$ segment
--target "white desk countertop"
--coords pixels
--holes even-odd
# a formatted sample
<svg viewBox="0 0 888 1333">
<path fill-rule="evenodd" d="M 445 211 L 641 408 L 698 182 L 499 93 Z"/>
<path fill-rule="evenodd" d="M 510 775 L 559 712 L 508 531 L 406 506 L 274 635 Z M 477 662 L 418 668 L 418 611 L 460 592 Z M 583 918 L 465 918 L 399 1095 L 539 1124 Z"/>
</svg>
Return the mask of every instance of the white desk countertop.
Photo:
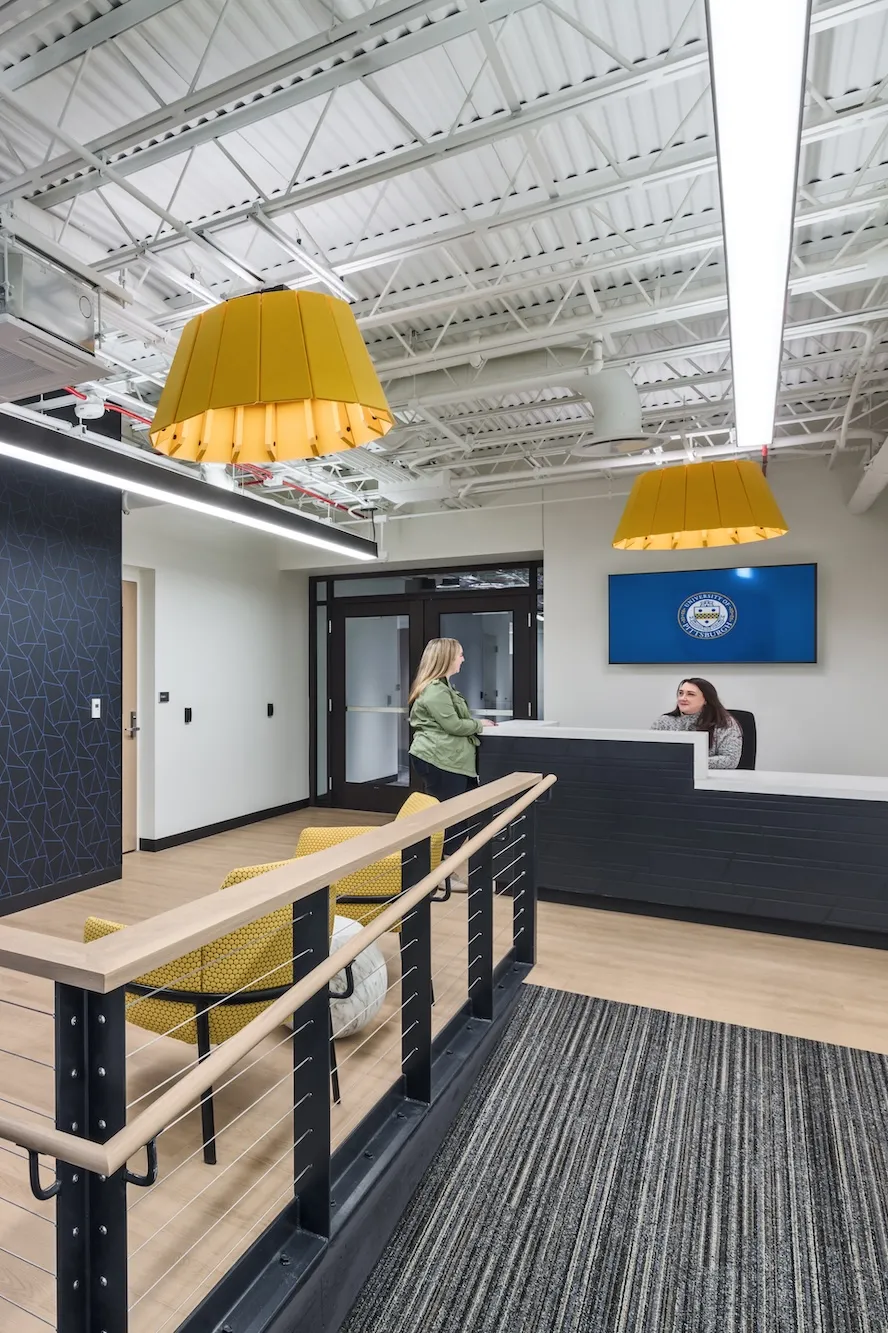
<svg viewBox="0 0 888 1333">
<path fill-rule="evenodd" d="M 660 732 L 647 730 L 592 728 L 564 726 L 548 721 L 534 722 L 508 722 L 484 733 L 485 746 L 499 737 L 530 737 L 540 739 L 578 739 L 694 745 L 694 782 L 697 789 L 840 799 L 888 802 L 888 777 L 798 772 L 779 772 L 759 770 L 711 770 L 708 765 L 707 737 L 701 733 Z"/>
</svg>

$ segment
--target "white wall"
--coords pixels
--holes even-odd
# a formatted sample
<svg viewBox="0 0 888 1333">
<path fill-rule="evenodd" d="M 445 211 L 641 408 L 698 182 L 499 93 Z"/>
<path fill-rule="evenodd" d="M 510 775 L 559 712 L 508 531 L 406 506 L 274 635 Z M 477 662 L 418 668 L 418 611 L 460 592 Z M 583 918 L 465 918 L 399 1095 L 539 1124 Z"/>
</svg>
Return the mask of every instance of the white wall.
<svg viewBox="0 0 888 1333">
<path fill-rule="evenodd" d="M 279 571 L 276 541 L 169 506 L 136 510 L 124 518 L 124 564 L 140 581 L 140 837 L 158 839 L 308 797 L 308 684 L 307 580 L 303 574 Z M 184 707 L 193 708 L 193 722 L 184 724 Z M 158 703 L 160 691 L 169 691 L 170 702 Z M 267 703 L 274 703 L 274 717 L 267 718 Z"/>
<path fill-rule="evenodd" d="M 816 561 L 819 566 L 819 662 L 816 666 L 756 665 L 727 667 L 711 672 L 727 705 L 752 710 L 759 721 L 759 768 L 888 775 L 888 727 L 881 704 L 888 672 L 888 491 L 866 515 L 854 517 L 845 504 L 860 472 L 852 459 L 830 472 L 823 461 L 778 454 L 773 456 L 769 477 L 791 527 L 785 539 L 743 547 L 743 564 Z M 540 491 L 517 491 L 481 509 L 390 521 L 384 527 L 385 566 L 453 562 L 543 553 L 545 568 L 545 714 L 554 720 L 580 725 L 645 726 L 670 705 L 682 671 L 673 667 L 612 667 L 607 664 L 607 577 L 609 573 L 727 567 L 737 563 L 737 550 L 653 554 L 614 552 L 611 542 L 632 478 L 618 476 L 611 491 L 587 481 Z M 299 549 L 288 543 L 283 563 L 303 559 Z"/>
<path fill-rule="evenodd" d="M 778 455 L 769 476 L 790 528 L 786 538 L 743 547 L 742 564 L 817 561 L 819 568 L 819 663 L 813 666 L 757 665 L 722 667 L 709 671 L 726 705 L 754 711 L 759 733 L 759 769 L 882 775 L 888 773 L 888 728 L 882 706 L 888 667 L 888 512 L 883 501 L 867 515 L 854 518 L 845 507 L 849 478 L 842 470 L 828 472 L 823 462 L 790 460 Z M 670 706 L 682 671 L 675 667 L 608 666 L 607 659 L 607 574 L 614 573 L 724 567 L 738 564 L 737 548 L 702 552 L 630 553 L 613 551 L 610 542 L 625 500 L 617 499 L 547 505 L 544 512 L 546 716 L 563 723 L 619 727 L 642 727 Z"/>
</svg>

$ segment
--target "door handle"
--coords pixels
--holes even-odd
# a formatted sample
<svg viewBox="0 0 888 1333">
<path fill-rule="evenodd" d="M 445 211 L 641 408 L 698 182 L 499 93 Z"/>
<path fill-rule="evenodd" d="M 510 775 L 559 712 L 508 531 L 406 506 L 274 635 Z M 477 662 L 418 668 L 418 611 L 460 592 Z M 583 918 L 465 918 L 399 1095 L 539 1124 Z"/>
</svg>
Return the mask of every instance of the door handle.
<svg viewBox="0 0 888 1333">
<path fill-rule="evenodd" d="M 130 721 L 129 734 L 130 738 L 134 738 L 137 732 L 138 732 L 142 729 L 137 724 L 137 716 L 136 712 L 130 712 Z"/>
</svg>

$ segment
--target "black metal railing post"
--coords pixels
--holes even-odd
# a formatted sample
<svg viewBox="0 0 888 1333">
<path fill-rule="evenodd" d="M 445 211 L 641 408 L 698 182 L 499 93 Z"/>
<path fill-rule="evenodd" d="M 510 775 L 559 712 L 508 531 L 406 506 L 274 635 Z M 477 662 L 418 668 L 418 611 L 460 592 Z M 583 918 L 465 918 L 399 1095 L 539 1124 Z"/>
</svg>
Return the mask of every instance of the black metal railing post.
<svg viewBox="0 0 888 1333">
<path fill-rule="evenodd" d="M 513 899 L 513 940 L 515 962 L 532 965 L 536 962 L 537 907 L 536 858 L 536 837 L 537 803 L 533 802 L 526 810 L 522 830 L 525 835 L 523 847 L 524 854 L 521 864 L 521 876 L 516 884 Z"/>
<path fill-rule="evenodd" d="M 473 1017 L 490 1020 L 494 1017 L 494 967 L 493 960 L 494 938 L 494 900 L 493 861 L 494 839 L 490 839 L 470 860 L 468 876 L 468 996 Z M 479 818 L 482 827 L 490 823 L 493 817 L 493 810 L 486 810 Z"/>
<path fill-rule="evenodd" d="M 57 1198 L 57 1333 L 125 1333 L 127 1326 L 127 1223 L 125 1166 L 108 1178 L 59 1161 L 57 1171 L 60 1188 Z M 56 1127 L 102 1144 L 124 1127 L 126 1119 L 125 992 L 121 989 L 102 996 L 72 986 L 56 984 L 55 1043 Z"/>
<path fill-rule="evenodd" d="M 329 987 L 323 987 L 293 1015 L 293 1075 L 294 1193 L 299 1203 L 299 1227 L 321 1237 L 330 1237 L 331 1123 L 329 1081 L 330 1059 L 330 1024 Z M 329 956 L 330 940 L 329 917 L 329 889 L 324 888 L 293 905 L 293 981 L 297 983 Z"/>
<path fill-rule="evenodd" d="M 410 1099 L 427 1104 L 431 1102 L 432 1032 L 431 904 L 428 896 L 403 919 L 401 935 L 402 989 L 402 1068 L 405 1095 Z M 430 872 L 431 843 L 428 839 L 402 851 L 401 887 L 403 892 L 416 884 Z"/>
</svg>

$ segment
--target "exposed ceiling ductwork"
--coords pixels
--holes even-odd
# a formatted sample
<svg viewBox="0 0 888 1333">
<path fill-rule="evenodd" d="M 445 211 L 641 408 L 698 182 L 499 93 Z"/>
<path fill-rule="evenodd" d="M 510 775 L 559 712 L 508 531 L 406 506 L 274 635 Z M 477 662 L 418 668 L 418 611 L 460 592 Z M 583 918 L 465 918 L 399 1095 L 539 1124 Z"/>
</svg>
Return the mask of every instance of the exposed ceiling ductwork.
<svg viewBox="0 0 888 1333">
<path fill-rule="evenodd" d="M 642 427 L 642 409 L 638 392 L 629 374 L 622 369 L 605 369 L 588 384 L 586 392 L 594 414 L 592 437 L 576 445 L 574 453 L 582 455 L 611 453 L 617 444 L 624 447 L 642 446 L 648 441 Z"/>
<path fill-rule="evenodd" d="M 866 465 L 858 484 L 848 503 L 848 508 L 853 514 L 860 515 L 869 510 L 888 485 L 888 442 L 885 442 Z"/>
<path fill-rule="evenodd" d="M 399 379 L 395 384 L 387 386 L 387 395 L 391 409 L 429 407 L 539 388 L 568 388 L 581 383 L 585 388 L 602 369 L 594 351 L 559 348 L 557 354 L 544 349 L 518 353 L 491 360 L 477 369 L 469 364 Z"/>
</svg>

